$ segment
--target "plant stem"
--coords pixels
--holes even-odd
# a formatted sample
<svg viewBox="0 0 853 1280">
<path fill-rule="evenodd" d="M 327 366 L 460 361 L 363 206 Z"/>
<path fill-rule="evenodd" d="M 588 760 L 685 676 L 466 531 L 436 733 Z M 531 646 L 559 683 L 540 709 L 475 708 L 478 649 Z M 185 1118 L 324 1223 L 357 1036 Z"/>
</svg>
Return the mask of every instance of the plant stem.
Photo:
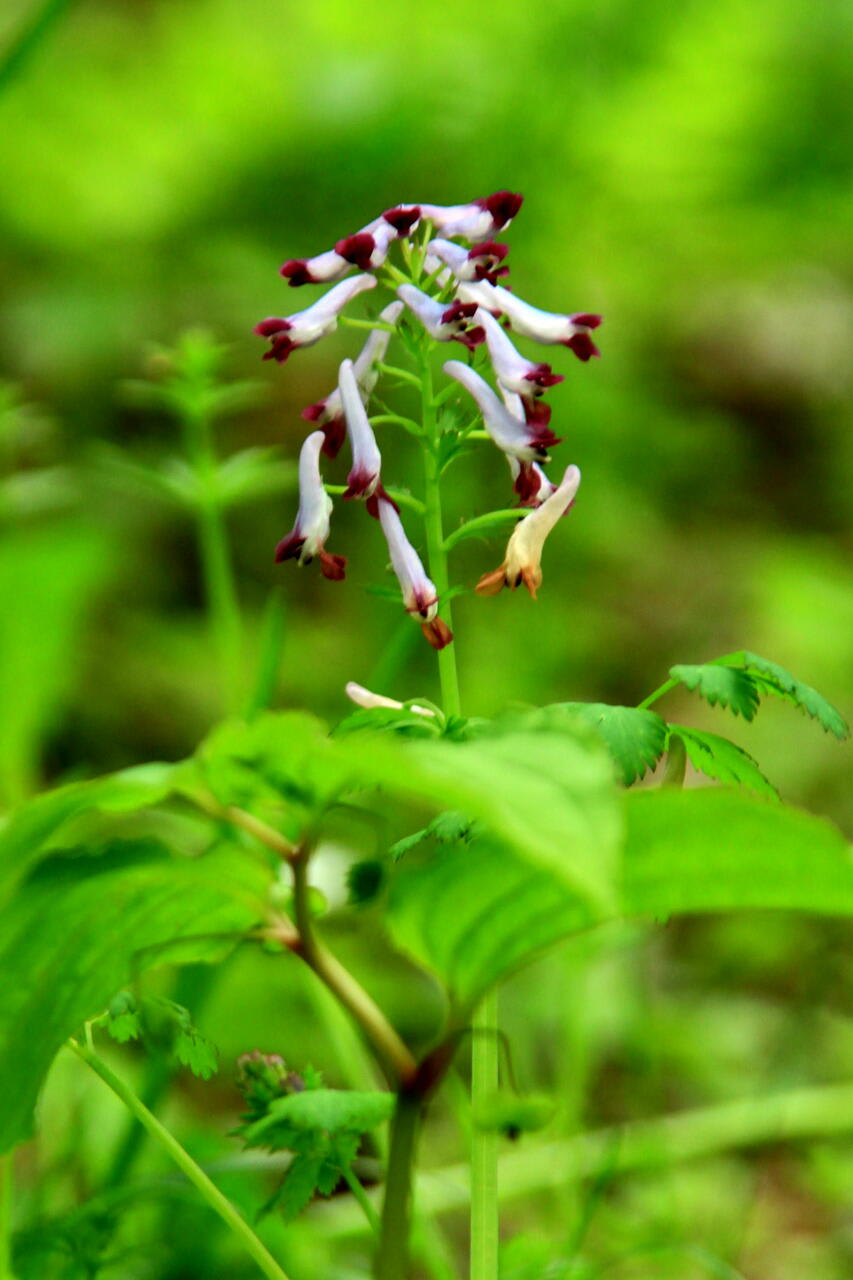
<svg viewBox="0 0 853 1280">
<path fill-rule="evenodd" d="M 361 1183 L 351 1167 L 343 1167 L 343 1176 L 350 1190 L 363 1211 L 372 1231 L 378 1233 L 380 1226 L 380 1219 L 374 1207 L 368 1198 Z"/>
<path fill-rule="evenodd" d="M 12 1208 L 14 1185 L 14 1155 L 10 1152 L 0 1159 L 0 1280 L 13 1280 L 11 1239 L 12 1231 Z"/>
<path fill-rule="evenodd" d="M 420 1094 L 403 1089 L 398 1093 L 396 1106 L 391 1125 L 391 1139 L 381 1220 L 380 1238 L 376 1261 L 375 1280 L 405 1280 L 408 1256 L 409 1216 L 413 1167 L 422 1103 Z"/>
<path fill-rule="evenodd" d="M 496 1092 L 498 1085 L 497 992 L 493 990 L 484 997 L 473 1018 L 471 1099 L 475 1117 L 471 1140 L 470 1280 L 496 1280 L 498 1272 L 499 1226 L 498 1175 L 498 1133 L 494 1130 L 484 1130 L 477 1125 L 476 1112 L 483 1102 Z"/>
<path fill-rule="evenodd" d="M 184 1175 L 195 1187 L 210 1207 L 239 1239 L 248 1253 L 268 1280 L 288 1280 L 287 1276 L 242 1216 L 170 1132 L 100 1057 L 89 1048 L 72 1039 L 67 1042 L 68 1047 L 92 1069 L 115 1094 L 153 1138 L 160 1144 Z"/>
<path fill-rule="evenodd" d="M 680 681 L 670 678 L 637 705 L 637 709 L 645 709 L 665 694 L 676 687 Z"/>
<path fill-rule="evenodd" d="M 306 962 L 358 1022 L 370 1043 L 387 1077 L 394 1083 L 410 1081 L 416 1073 L 417 1065 L 411 1053 L 375 1002 L 331 952 L 324 947 L 315 934 L 311 914 L 307 873 L 309 852 L 305 850 L 292 861 L 294 892 L 294 910 L 299 939 L 296 949 Z"/>
</svg>

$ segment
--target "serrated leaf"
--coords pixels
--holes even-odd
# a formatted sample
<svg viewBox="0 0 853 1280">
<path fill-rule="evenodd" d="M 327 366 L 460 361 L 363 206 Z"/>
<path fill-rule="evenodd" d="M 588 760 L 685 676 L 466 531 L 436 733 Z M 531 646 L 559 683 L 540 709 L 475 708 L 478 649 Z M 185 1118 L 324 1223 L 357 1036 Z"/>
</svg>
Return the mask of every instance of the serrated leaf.
<svg viewBox="0 0 853 1280">
<path fill-rule="evenodd" d="M 376 732 L 391 731 L 405 736 L 436 737 L 441 730 L 435 716 L 427 716 L 405 708 L 378 708 L 361 708 L 347 716 L 333 730 L 333 737 L 343 737 L 353 733 L 368 730 Z"/>
<path fill-rule="evenodd" d="M 333 1136 L 349 1132 L 360 1134 L 371 1130 L 389 1118 L 393 1110 L 394 1096 L 390 1093 L 337 1090 L 320 1087 L 281 1097 L 270 1103 L 267 1115 L 245 1129 L 245 1139 L 248 1145 L 269 1145 L 274 1138 L 278 1142 L 277 1148 L 290 1145 L 287 1131 L 304 1134 L 317 1133 Z M 280 1140 L 275 1136 L 283 1131 L 286 1140 Z"/>
<path fill-rule="evenodd" d="M 0 917 L 0 1047 L 0 1095 L 5 1099 L 0 1115 L 0 1152 L 29 1135 L 33 1108 L 43 1078 L 55 1054 L 82 1022 L 100 1013 L 118 989 L 135 980 L 141 972 L 163 963 L 164 949 L 176 939 L 183 940 L 183 961 L 192 963 L 209 958 L 208 934 L 234 935 L 235 940 L 263 916 L 271 870 L 241 847 L 217 849 L 199 858 L 176 857 L 153 840 L 113 843 L 101 857 L 57 855 L 42 863 L 19 889 L 12 903 Z M 199 936 L 200 946 L 193 948 L 188 940 Z"/>
<path fill-rule="evenodd" d="M 398 860 L 406 853 L 431 837 L 441 843 L 447 843 L 469 839 L 476 828 L 476 824 L 465 815 L 454 811 L 448 811 L 439 814 L 425 827 L 395 842 L 389 849 L 389 854 L 394 860 Z"/>
<path fill-rule="evenodd" d="M 176 1037 L 173 1051 L 178 1061 L 185 1066 L 196 1076 L 204 1080 L 212 1078 L 219 1070 L 218 1053 L 215 1045 L 200 1034 L 195 1027 L 185 1030 L 181 1030 Z"/>
<path fill-rule="evenodd" d="M 799 680 L 779 664 L 748 651 L 740 651 L 714 660 L 718 664 L 730 668 L 742 668 L 755 679 L 762 693 L 769 693 L 787 700 L 818 721 L 824 729 L 842 740 L 849 736 L 849 728 L 840 712 L 812 687 Z"/>
<path fill-rule="evenodd" d="M 667 732 L 666 722 L 656 713 L 651 710 L 597 703 L 570 703 L 554 704 L 572 713 L 593 726 L 603 739 L 615 762 L 626 786 L 643 777 L 648 769 L 653 769 L 664 752 Z"/>
<path fill-rule="evenodd" d="M 314 1196 L 324 1161 L 323 1155 L 309 1154 L 296 1154 L 278 1190 L 265 1209 L 278 1208 L 286 1222 L 291 1222 L 304 1210 Z"/>
<path fill-rule="evenodd" d="M 102 1026 L 116 1042 L 123 1043 L 140 1038 L 142 1031 L 142 1024 L 139 1010 L 135 999 L 130 991 L 119 991 L 111 1002 L 107 1011 L 95 1024 Z"/>
<path fill-rule="evenodd" d="M 853 915 L 853 854 L 841 833 L 824 819 L 743 792 L 718 789 L 677 790 L 667 788 L 625 794 L 628 823 L 624 859 L 623 914 L 665 918 L 672 914 L 747 909 L 785 909 L 839 915 Z"/>
<path fill-rule="evenodd" d="M 692 765 L 707 776 L 722 782 L 744 786 L 758 793 L 778 798 L 776 790 L 760 770 L 755 760 L 744 750 L 729 740 L 713 733 L 672 724 L 669 732 L 677 736 L 684 744 L 687 755 Z"/>
<path fill-rule="evenodd" d="M 759 705 L 759 692 L 754 680 L 743 670 L 711 664 L 697 665 L 680 664 L 672 667 L 669 674 L 692 691 L 696 691 L 712 706 L 719 704 L 748 721 L 753 719 Z"/>
</svg>

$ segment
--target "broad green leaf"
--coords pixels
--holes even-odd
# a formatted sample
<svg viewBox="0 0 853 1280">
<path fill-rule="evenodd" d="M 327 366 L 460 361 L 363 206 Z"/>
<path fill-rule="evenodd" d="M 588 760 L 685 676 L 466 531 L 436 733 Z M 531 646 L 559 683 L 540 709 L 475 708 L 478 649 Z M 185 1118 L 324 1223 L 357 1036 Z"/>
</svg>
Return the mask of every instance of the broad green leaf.
<svg viewBox="0 0 853 1280">
<path fill-rule="evenodd" d="M 626 915 L 651 915 L 661 919 L 678 912 L 692 913 L 744 909 L 783 909 L 842 915 L 853 914 L 853 854 L 840 832 L 824 819 L 741 792 L 718 789 L 678 790 L 668 788 L 625 795 L 628 824 L 624 860 L 623 908 Z"/>
<path fill-rule="evenodd" d="M 841 741 L 849 736 L 849 728 L 841 714 L 824 697 L 811 687 L 798 679 L 778 664 L 748 651 L 739 651 L 715 660 L 717 664 L 730 668 L 742 668 L 753 677 L 762 693 L 769 693 L 785 699 L 801 709 L 820 723 L 825 730 L 832 733 Z"/>
<path fill-rule="evenodd" d="M 246 1128 L 243 1134 L 248 1145 L 265 1145 L 276 1130 L 294 1130 L 300 1133 L 317 1132 L 328 1135 L 343 1133 L 363 1133 L 371 1130 L 390 1117 L 394 1104 L 394 1095 L 387 1092 L 353 1091 L 318 1088 L 295 1093 L 276 1099 L 269 1104 L 267 1115 Z"/>
<path fill-rule="evenodd" d="M 64 824 L 81 814 L 93 809 L 111 813 L 128 812 L 157 804 L 169 794 L 180 766 L 152 763 L 127 769 L 99 779 L 69 785 L 44 794 L 21 806 L 10 814 L 0 831 L 0 907 L 19 881 L 38 858 L 46 843 L 59 835 Z"/>
<path fill-rule="evenodd" d="M 439 975 L 449 988 L 454 1001 L 464 1009 L 474 1004 L 483 993 L 548 945 L 594 922 L 597 916 L 557 876 L 533 866 L 507 846 L 483 838 L 469 844 L 444 845 L 400 863 L 393 876 L 386 920 L 396 944 Z"/>
<path fill-rule="evenodd" d="M 744 750 L 729 740 L 716 734 L 672 724 L 669 732 L 682 740 L 689 760 L 697 770 L 716 780 L 746 787 L 761 794 L 777 797 L 776 790 L 760 770 L 755 760 Z"/>
<path fill-rule="evenodd" d="M 712 706 L 718 704 L 729 709 L 736 715 L 741 714 L 745 720 L 753 720 L 759 704 L 759 692 L 754 680 L 744 670 L 712 664 L 698 665 L 675 665 L 670 670 L 670 675 L 692 691 L 696 691 Z"/>
<path fill-rule="evenodd" d="M 0 919 L 0 1094 L 5 1100 L 0 1116 L 0 1152 L 28 1136 L 32 1125 L 32 1109 L 45 1074 L 56 1052 L 83 1021 L 99 1014 L 119 989 L 133 982 L 140 973 L 172 957 L 172 943 L 181 939 L 181 959 L 187 963 L 210 959 L 210 936 L 239 936 L 264 916 L 269 866 L 240 848 L 221 848 L 197 858 L 171 856 L 155 841 L 117 843 L 99 857 L 66 854 L 45 860 L 26 881 Z"/>
<path fill-rule="evenodd" d="M 626 786 L 643 777 L 648 769 L 653 769 L 664 752 L 667 732 L 666 722 L 656 713 L 651 710 L 597 703 L 569 703 L 556 704 L 592 725 L 602 737 L 616 764 Z"/>
</svg>

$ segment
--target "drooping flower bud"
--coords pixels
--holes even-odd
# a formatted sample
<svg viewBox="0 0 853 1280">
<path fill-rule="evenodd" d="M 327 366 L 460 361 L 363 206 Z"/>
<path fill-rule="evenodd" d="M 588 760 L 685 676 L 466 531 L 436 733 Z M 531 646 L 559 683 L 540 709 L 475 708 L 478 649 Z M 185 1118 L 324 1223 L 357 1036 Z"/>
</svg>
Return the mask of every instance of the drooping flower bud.
<svg viewBox="0 0 853 1280">
<path fill-rule="evenodd" d="M 324 399 L 306 407 L 301 415 L 305 420 L 315 423 L 324 430 L 325 437 L 323 453 L 330 458 L 336 457 L 346 435 L 346 426 L 340 392 L 337 387 Z M 353 366 L 356 381 L 362 400 L 365 404 L 379 377 L 378 364 L 384 359 L 391 336 L 389 330 L 376 328 L 370 333 Z M 379 320 L 388 325 L 395 325 L 403 309 L 402 301 L 393 301 L 380 312 Z"/>
<path fill-rule="evenodd" d="M 515 348 L 501 325 L 487 310 L 478 309 L 476 317 L 484 329 L 489 353 L 496 377 L 501 386 L 520 395 L 525 402 L 543 396 L 546 389 L 563 381 L 563 375 L 554 374 L 549 364 L 532 362 L 523 357 Z"/>
<path fill-rule="evenodd" d="M 323 431 L 317 431 L 310 434 L 302 444 L 299 461 L 299 505 L 295 525 L 289 534 L 278 543 L 275 553 L 275 563 L 295 558 L 301 566 L 308 564 L 317 556 L 323 575 L 330 580 L 341 580 L 345 577 L 346 557 L 325 552 L 325 543 L 330 531 L 330 520 L 333 504 L 323 485 L 319 467 L 319 457 L 324 441 Z"/>
<path fill-rule="evenodd" d="M 479 281 L 460 286 L 459 296 L 469 300 L 479 299 L 482 306 L 493 315 L 498 313 L 507 319 L 514 333 L 534 340 L 546 345 L 560 344 L 569 347 L 582 362 L 601 355 L 590 336 L 590 331 L 599 327 L 602 322 L 601 315 L 580 312 L 566 315 L 543 311 L 524 301 L 508 289 Z"/>
<path fill-rule="evenodd" d="M 499 399 L 493 390 L 473 369 L 459 361 L 448 361 L 443 366 L 444 372 L 461 384 L 475 400 L 483 416 L 485 428 L 499 449 L 525 463 L 548 460 L 547 449 L 561 442 L 548 427 L 530 423 L 513 415 Z"/>
<path fill-rule="evenodd" d="M 358 294 L 376 286 L 376 279 L 368 274 L 363 274 L 337 284 L 309 307 L 288 317 L 267 317 L 254 328 L 254 333 L 271 339 L 271 349 L 265 353 L 263 359 L 273 359 L 282 364 L 296 348 L 314 345 L 322 338 L 336 329 L 340 312 Z"/>
<path fill-rule="evenodd" d="M 561 483 L 542 504 L 519 521 L 509 539 L 503 564 L 497 569 L 483 576 L 476 586 L 477 593 L 483 595 L 497 594 L 505 585 L 514 590 L 523 583 L 534 599 L 542 581 L 541 558 L 544 542 L 548 534 L 573 503 L 580 484 L 581 474 L 577 466 L 568 466 Z"/>
<path fill-rule="evenodd" d="M 435 270 L 438 262 L 444 263 L 459 281 L 474 281 L 485 280 L 494 284 L 498 277 L 508 274 L 510 268 L 502 264 L 510 246 L 489 240 L 476 245 L 469 250 L 446 239 L 434 239 L 427 246 L 427 268 L 430 273 Z"/>
<path fill-rule="evenodd" d="M 404 606 L 409 613 L 419 619 L 424 636 L 434 648 L 441 649 L 452 641 L 453 636 L 446 624 L 437 616 L 438 598 L 435 586 L 428 577 L 416 551 L 406 536 L 399 514 L 392 503 L 380 496 L 378 503 L 379 519 L 387 541 L 391 564 L 401 588 Z"/>
<path fill-rule="evenodd" d="M 499 191 L 488 197 L 478 199 L 467 204 L 453 206 L 421 205 L 421 219 L 430 221 L 436 230 L 444 237 L 460 237 L 472 242 L 487 241 L 504 229 L 515 216 L 523 203 L 523 196 L 506 191 Z"/>
<path fill-rule="evenodd" d="M 340 366 L 338 388 L 352 453 L 352 465 L 347 478 L 347 489 L 343 495 L 345 499 L 358 498 L 370 499 L 378 489 L 381 464 L 381 455 L 357 385 L 352 360 L 346 359 Z"/>
<path fill-rule="evenodd" d="M 456 301 L 449 304 L 439 302 L 412 285 L 404 284 L 398 287 L 397 294 L 417 317 L 431 337 L 439 341 L 457 340 L 471 350 L 481 344 L 485 336 L 482 327 L 470 327 L 470 321 L 477 309 L 476 305 Z"/>
</svg>

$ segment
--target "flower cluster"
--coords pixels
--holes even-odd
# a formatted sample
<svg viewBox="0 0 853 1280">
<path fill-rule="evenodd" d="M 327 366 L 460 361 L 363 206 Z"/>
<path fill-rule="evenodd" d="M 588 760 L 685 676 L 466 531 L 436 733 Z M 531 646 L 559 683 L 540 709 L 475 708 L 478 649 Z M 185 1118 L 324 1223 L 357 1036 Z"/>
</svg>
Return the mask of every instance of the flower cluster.
<svg viewBox="0 0 853 1280">
<path fill-rule="evenodd" d="M 534 598 L 542 579 L 540 563 L 545 537 L 574 502 L 581 476 L 577 466 L 566 467 L 561 483 L 551 482 L 542 467 L 561 438 L 552 430 L 546 393 L 565 378 L 546 362 L 528 359 L 517 350 L 509 334 L 548 346 L 565 345 L 582 363 L 600 354 L 591 336 L 602 317 L 588 312 L 557 314 L 537 309 L 497 281 L 508 276 L 508 245 L 497 239 L 521 208 L 522 196 L 503 190 L 462 205 L 400 204 L 316 256 L 286 261 L 280 271 L 291 287 L 313 284 L 332 285 L 315 303 L 286 317 L 267 317 L 254 330 L 271 343 L 263 358 L 283 363 L 299 348 L 312 345 L 336 329 L 345 308 L 360 294 L 382 284 L 396 295 L 380 312 L 359 355 L 341 362 L 336 387 L 301 414 L 314 428 L 303 443 L 299 464 L 299 507 L 294 527 L 276 548 L 276 560 L 296 559 L 302 566 L 317 558 L 322 573 L 331 581 L 345 578 L 346 558 L 325 551 L 333 505 L 320 470 L 321 455 L 334 461 L 347 439 L 352 459 L 345 486 L 332 487 L 347 500 L 361 501 L 382 529 L 405 609 L 418 621 L 429 643 L 438 650 L 452 641 L 451 629 L 439 615 L 439 596 L 403 526 L 399 506 L 382 481 L 383 459 L 367 409 L 394 333 L 409 333 L 408 347 L 455 341 L 467 350 L 467 360 L 448 359 L 442 368 L 473 400 L 485 433 L 507 460 L 520 512 L 501 567 L 482 577 L 476 589 L 482 596 L 523 584 Z M 473 427 L 453 427 L 460 439 L 471 435 Z M 391 251 L 396 243 L 401 249 L 396 264 Z M 384 420 L 408 421 L 387 412 Z M 424 446 L 438 448 L 434 438 Z"/>
</svg>

